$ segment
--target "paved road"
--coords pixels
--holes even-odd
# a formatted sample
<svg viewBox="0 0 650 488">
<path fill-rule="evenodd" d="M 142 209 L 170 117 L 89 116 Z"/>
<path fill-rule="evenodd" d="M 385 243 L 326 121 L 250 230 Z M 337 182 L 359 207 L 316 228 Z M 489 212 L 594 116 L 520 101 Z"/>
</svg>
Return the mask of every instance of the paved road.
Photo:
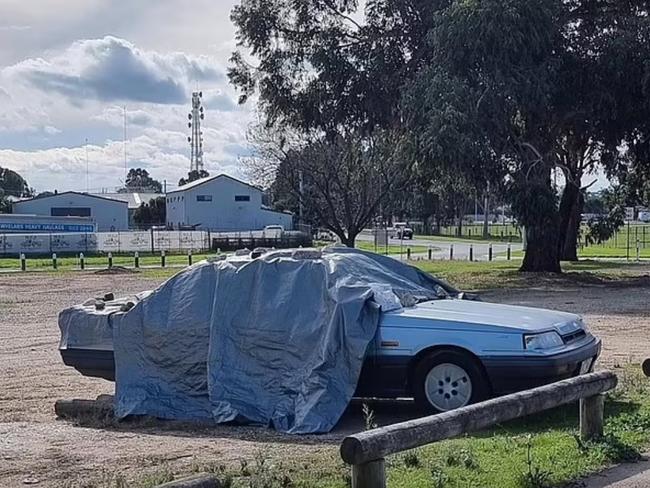
<svg viewBox="0 0 650 488">
<path fill-rule="evenodd" d="M 644 460 L 638 463 L 632 464 L 623 464 L 608 470 L 600 474 L 584 480 L 583 488 L 646 488 L 650 487 L 650 464 L 646 455 Z"/>
<path fill-rule="evenodd" d="M 454 259 L 461 260 L 469 260 L 470 246 L 473 248 L 473 258 L 476 260 L 488 260 L 490 242 L 478 241 L 453 241 L 421 239 L 415 238 L 412 240 L 389 239 L 389 244 L 398 246 L 403 245 L 405 254 L 408 247 L 422 246 L 426 247 L 433 246 L 435 249 L 432 254 L 433 259 L 449 259 L 450 253 L 450 247 L 453 246 L 453 253 Z M 492 243 L 494 259 L 504 258 L 507 252 L 508 244 L 500 243 Z M 373 241 L 373 236 L 362 234 L 358 236 L 358 240 L 367 241 Z M 521 243 L 511 243 L 511 251 L 520 251 L 522 247 Z M 415 257 L 424 257 L 428 253 L 420 253 L 412 255 Z"/>
</svg>

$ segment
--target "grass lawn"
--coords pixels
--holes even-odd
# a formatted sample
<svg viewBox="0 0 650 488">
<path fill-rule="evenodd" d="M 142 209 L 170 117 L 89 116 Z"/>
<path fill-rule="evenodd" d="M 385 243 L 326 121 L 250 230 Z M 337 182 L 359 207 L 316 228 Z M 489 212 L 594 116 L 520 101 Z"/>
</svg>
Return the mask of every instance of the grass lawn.
<svg viewBox="0 0 650 488">
<path fill-rule="evenodd" d="M 613 262 L 588 260 L 583 260 L 576 263 L 562 263 L 564 273 L 560 275 L 549 273 L 520 273 L 518 269 L 521 263 L 517 260 L 511 261 L 474 262 L 464 261 L 420 261 L 412 263 L 421 269 L 447 281 L 458 288 L 465 290 L 479 290 L 503 287 L 518 288 L 544 284 L 561 283 L 593 283 L 627 277 L 627 270 L 631 265 Z"/>
<path fill-rule="evenodd" d="M 587 259 L 607 258 L 616 259 L 627 259 L 627 250 L 624 248 L 620 248 L 601 246 L 591 246 L 578 249 L 578 258 Z M 639 257 L 643 259 L 650 258 L 650 248 L 640 249 Z M 636 260 L 636 249 L 630 249 L 629 257 L 631 261 Z M 523 257 L 524 253 L 523 251 L 512 251 L 512 257 Z"/>
<path fill-rule="evenodd" d="M 356 248 L 367 251 L 376 252 L 380 254 L 398 255 L 402 252 L 405 256 L 409 247 L 412 254 L 421 253 L 426 253 L 430 247 L 424 246 L 417 246 L 411 245 L 409 241 L 404 241 L 403 246 L 398 245 L 378 246 L 376 250 L 374 243 L 369 241 L 362 241 L 358 240 L 355 244 Z"/>
<path fill-rule="evenodd" d="M 522 488 L 546 488 L 562 486 L 616 463 L 638 461 L 642 451 L 650 445 L 650 381 L 642 377 L 638 367 L 631 366 L 616 370 L 621 379 L 618 389 L 607 396 L 605 407 L 605 435 L 600 441 L 584 443 L 578 439 L 578 405 L 570 405 L 552 410 L 542 414 L 505 423 L 485 431 L 455 439 L 440 442 L 387 458 L 388 487 L 393 488 L 458 488 L 477 487 Z M 270 451 L 259 451 L 254 462 L 242 464 L 241 468 L 227 467 L 219 462 L 191 466 L 191 471 L 214 472 L 231 483 L 225 486 L 239 487 L 296 488 L 350 488 L 350 470 L 339 458 L 336 445 L 330 449 L 320 450 L 299 459 L 279 459 Z M 167 469 L 138 481 L 134 486 L 149 487 L 190 473 L 173 473 Z"/>
<path fill-rule="evenodd" d="M 26 261 L 27 271 L 53 269 L 53 263 L 51 257 L 45 258 L 32 258 L 28 257 Z M 57 257 L 57 265 L 59 270 L 70 270 L 79 269 L 79 260 L 77 256 Z M 113 265 L 117 266 L 134 267 L 134 258 L 133 254 L 113 254 Z M 102 256 L 85 256 L 85 267 L 108 267 L 108 257 L 104 255 Z M 140 266 L 156 265 L 160 265 L 161 261 L 160 254 L 153 255 L 150 253 L 140 253 Z M 186 254 L 167 254 L 166 259 L 166 265 L 181 264 L 188 264 L 188 257 Z M 15 258 L 0 258 L 0 269 L 20 269 L 20 260 Z M 193 263 L 215 254 L 202 253 L 193 255 Z"/>
<path fill-rule="evenodd" d="M 628 252 L 626 248 L 602 246 L 596 245 L 592 246 L 584 247 L 578 250 L 578 256 L 586 258 L 596 258 L 600 257 L 607 258 L 625 258 L 628 256 Z M 640 248 L 639 256 L 642 258 L 650 258 L 650 247 L 645 248 Z M 636 259 L 636 245 L 634 244 L 629 251 L 629 256 L 631 260 Z"/>
<path fill-rule="evenodd" d="M 482 235 L 474 235 L 470 236 L 464 235 L 461 237 L 455 237 L 447 235 L 416 235 L 413 239 L 424 240 L 428 240 L 442 242 L 458 242 L 463 243 L 482 242 L 505 243 L 510 242 L 514 243 L 521 242 L 521 239 L 513 237 L 510 240 L 507 238 L 502 239 L 496 236 L 487 239 L 483 239 Z"/>
</svg>

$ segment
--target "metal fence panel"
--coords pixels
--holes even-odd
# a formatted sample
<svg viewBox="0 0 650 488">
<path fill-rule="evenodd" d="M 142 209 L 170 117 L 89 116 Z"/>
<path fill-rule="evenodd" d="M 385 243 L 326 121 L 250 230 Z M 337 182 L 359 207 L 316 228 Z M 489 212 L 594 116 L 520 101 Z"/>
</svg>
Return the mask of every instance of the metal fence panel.
<svg viewBox="0 0 650 488">
<path fill-rule="evenodd" d="M 169 251 L 202 251 L 210 248 L 209 232 L 203 231 L 130 231 L 126 232 L 76 233 L 44 234 L 0 234 L 0 254 L 17 256 L 21 253 L 36 255 L 40 254 L 45 255 L 54 252 L 61 254 L 68 253 L 119 252 L 157 252 L 162 250 Z"/>
</svg>

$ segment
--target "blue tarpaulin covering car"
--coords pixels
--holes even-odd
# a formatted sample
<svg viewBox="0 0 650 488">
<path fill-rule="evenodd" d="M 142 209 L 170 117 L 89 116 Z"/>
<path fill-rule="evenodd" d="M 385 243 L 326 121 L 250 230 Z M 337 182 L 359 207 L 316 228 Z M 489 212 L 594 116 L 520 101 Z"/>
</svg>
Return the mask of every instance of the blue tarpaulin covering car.
<svg viewBox="0 0 650 488">
<path fill-rule="evenodd" d="M 511 389 L 519 389 L 590 371 L 600 350 L 600 343 L 573 314 L 469 301 L 452 288 L 417 269 L 387 257 L 343 248 L 328 248 L 322 251 L 308 250 L 279 251 L 199 263 L 177 274 L 153 291 L 120 300 L 92 301 L 62 311 L 59 320 L 62 336 L 60 349 L 65 362 L 87 375 L 116 379 L 115 410 L 117 416 L 150 415 L 166 419 L 256 422 L 290 433 L 327 432 L 334 427 L 354 395 L 414 398 L 431 409 L 444 412 Z"/>
</svg>

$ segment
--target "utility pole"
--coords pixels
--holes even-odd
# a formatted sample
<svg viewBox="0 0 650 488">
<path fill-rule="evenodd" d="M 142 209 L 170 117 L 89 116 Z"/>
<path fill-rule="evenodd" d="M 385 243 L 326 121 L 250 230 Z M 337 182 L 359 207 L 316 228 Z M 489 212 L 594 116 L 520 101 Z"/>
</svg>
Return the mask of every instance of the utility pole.
<svg viewBox="0 0 650 488">
<path fill-rule="evenodd" d="M 299 203 L 299 220 L 300 224 L 304 224 L 303 215 L 304 210 L 303 201 L 303 172 L 301 169 L 299 172 L 299 196 L 300 194 Z"/>
<path fill-rule="evenodd" d="M 166 178 L 163 182 L 163 191 L 164 189 L 163 193 L 166 194 L 167 192 L 166 187 L 167 185 Z"/>
<path fill-rule="evenodd" d="M 489 236 L 489 198 L 490 184 L 488 180 L 487 187 L 485 192 L 484 201 L 484 215 L 483 232 L 483 236 L 486 240 Z"/>
<path fill-rule="evenodd" d="M 86 137 L 85 141 L 85 145 L 86 163 L 86 193 L 89 193 L 89 168 L 88 147 L 88 140 Z"/>
<path fill-rule="evenodd" d="M 126 106 L 123 106 L 123 126 L 124 124 L 123 131 L 123 146 L 124 156 L 125 184 L 126 186 L 126 180 L 128 175 L 127 152 L 126 146 L 127 134 L 127 121 Z"/>
</svg>

